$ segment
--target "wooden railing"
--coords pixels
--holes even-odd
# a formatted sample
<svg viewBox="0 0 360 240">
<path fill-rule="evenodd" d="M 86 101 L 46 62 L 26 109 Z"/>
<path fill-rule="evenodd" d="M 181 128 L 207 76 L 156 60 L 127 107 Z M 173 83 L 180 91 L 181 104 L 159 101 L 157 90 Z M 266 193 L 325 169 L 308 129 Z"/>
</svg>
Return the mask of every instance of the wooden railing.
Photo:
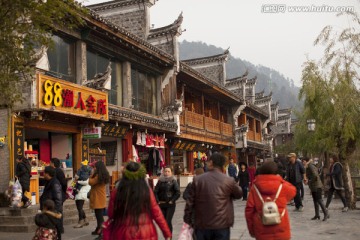
<svg viewBox="0 0 360 240">
<path fill-rule="evenodd" d="M 220 134 L 220 122 L 214 119 L 208 117 L 204 117 L 205 119 L 205 128 L 206 130 L 211 132 Z"/>
<path fill-rule="evenodd" d="M 184 128 L 191 127 L 186 130 L 187 131 L 197 131 L 201 130 L 201 131 L 205 130 L 211 133 L 221 136 L 232 137 L 233 135 L 233 126 L 230 124 L 221 122 L 215 119 L 210 118 L 200 114 L 189 111 L 183 111 L 183 112 L 180 116 L 180 124 L 182 128 L 186 127 Z"/>
<path fill-rule="evenodd" d="M 204 117 L 203 115 L 188 111 L 185 111 L 185 124 L 187 124 L 189 126 L 197 128 L 204 129 Z"/>
<path fill-rule="evenodd" d="M 223 135 L 228 136 L 233 136 L 233 128 L 231 124 L 221 122 L 220 125 L 221 123 L 221 131 Z"/>
</svg>

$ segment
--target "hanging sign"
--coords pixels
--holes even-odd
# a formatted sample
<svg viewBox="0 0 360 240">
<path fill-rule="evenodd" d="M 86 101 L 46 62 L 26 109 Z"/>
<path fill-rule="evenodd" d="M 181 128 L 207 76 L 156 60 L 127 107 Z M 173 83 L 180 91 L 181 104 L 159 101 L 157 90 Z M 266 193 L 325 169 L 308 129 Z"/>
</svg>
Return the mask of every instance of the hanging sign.
<svg viewBox="0 0 360 240">
<path fill-rule="evenodd" d="M 113 124 L 110 124 L 106 123 L 104 127 L 102 129 L 102 136 L 107 136 L 111 137 L 122 138 L 125 136 L 129 129 L 129 127 L 125 126 L 120 126 L 122 125 L 117 126 Z"/>
<path fill-rule="evenodd" d="M 92 128 L 84 128 L 83 131 L 83 138 L 86 139 L 97 139 L 101 138 L 101 127 L 96 127 Z"/>
</svg>

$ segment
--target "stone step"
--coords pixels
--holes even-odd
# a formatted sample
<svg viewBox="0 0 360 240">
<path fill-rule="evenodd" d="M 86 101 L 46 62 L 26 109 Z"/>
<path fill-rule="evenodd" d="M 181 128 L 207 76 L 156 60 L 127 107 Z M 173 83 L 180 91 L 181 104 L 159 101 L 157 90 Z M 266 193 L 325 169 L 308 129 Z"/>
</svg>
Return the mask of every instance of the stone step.
<svg viewBox="0 0 360 240">
<path fill-rule="evenodd" d="M 37 228 L 35 224 L 27 225 L 9 224 L 0 224 L 0 232 L 31 232 L 35 232 L 36 228 Z"/>
<path fill-rule="evenodd" d="M 26 209 L 22 208 L 7 208 L 1 209 L 0 214 L 0 232 L 33 232 L 36 230 L 36 226 L 34 222 L 34 218 L 38 211 L 41 205 L 33 205 Z M 76 201 L 68 200 L 64 204 L 63 208 L 64 210 L 64 225 L 75 225 L 78 221 L 78 213 L 75 202 Z M 93 212 L 89 207 L 88 202 L 84 204 L 84 210 L 87 217 L 88 221 L 95 221 L 96 219 Z"/>
</svg>

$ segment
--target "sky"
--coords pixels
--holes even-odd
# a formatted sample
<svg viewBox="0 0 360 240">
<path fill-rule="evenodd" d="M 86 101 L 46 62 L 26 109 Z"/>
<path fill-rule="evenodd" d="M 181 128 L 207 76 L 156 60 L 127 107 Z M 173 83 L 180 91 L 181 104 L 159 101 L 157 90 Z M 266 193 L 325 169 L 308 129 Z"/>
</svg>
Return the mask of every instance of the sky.
<svg viewBox="0 0 360 240">
<path fill-rule="evenodd" d="M 286 77 L 294 80 L 295 85 L 301 86 L 301 79 L 302 65 L 308 59 L 319 60 L 323 53 L 324 48 L 320 46 L 314 46 L 314 41 L 324 27 L 330 25 L 339 32 L 343 29 L 356 26 L 348 16 L 335 16 L 347 7 L 360 14 L 360 0 L 293 0 L 289 1 L 283 0 L 157 0 L 155 5 L 151 7 L 150 16 L 151 22 L 156 29 L 173 23 L 182 11 L 184 17 L 182 25 L 183 32 L 179 39 L 181 41 L 199 41 L 225 49 L 230 48 L 230 55 L 248 61 L 256 65 L 262 65 L 277 70 Z M 108 0 L 77 0 L 87 5 L 104 2 Z"/>
</svg>

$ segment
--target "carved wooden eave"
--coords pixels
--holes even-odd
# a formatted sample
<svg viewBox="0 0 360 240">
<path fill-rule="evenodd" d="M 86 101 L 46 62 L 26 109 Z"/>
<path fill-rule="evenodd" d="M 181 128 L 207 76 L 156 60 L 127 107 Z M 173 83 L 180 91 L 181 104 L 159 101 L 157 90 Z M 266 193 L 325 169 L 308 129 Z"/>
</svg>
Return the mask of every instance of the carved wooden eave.
<svg viewBox="0 0 360 240">
<path fill-rule="evenodd" d="M 278 121 L 282 121 L 291 119 L 291 115 L 289 114 L 284 115 L 278 116 Z"/>
<path fill-rule="evenodd" d="M 267 96 L 260 97 L 256 98 L 255 96 L 255 105 L 266 103 L 271 102 L 272 100 L 272 93 L 271 93 Z"/>
<path fill-rule="evenodd" d="M 150 4 L 151 6 L 155 4 L 155 0 L 116 0 L 114 1 L 109 1 L 101 3 L 89 5 L 86 7 L 88 7 L 97 12 L 108 10 L 110 10 L 118 8 L 122 8 L 135 5 L 144 4 Z"/>
<path fill-rule="evenodd" d="M 247 102 L 245 111 L 249 111 L 253 114 L 258 116 L 263 119 L 267 119 L 269 117 L 269 113 L 261 108 L 255 105 L 248 101 Z"/>
<path fill-rule="evenodd" d="M 291 108 L 286 108 L 288 109 L 279 109 L 278 112 L 280 114 L 291 114 L 292 110 Z"/>
<path fill-rule="evenodd" d="M 257 76 L 256 76 L 252 78 L 247 80 L 246 85 L 247 87 L 252 86 L 254 86 L 255 85 L 257 80 Z"/>
<path fill-rule="evenodd" d="M 253 140 L 247 140 L 247 148 L 252 148 L 262 150 L 268 150 L 269 152 L 270 148 L 269 145 L 265 143 L 252 141 Z"/>
<path fill-rule="evenodd" d="M 181 35 L 182 32 L 181 27 L 183 20 L 182 11 L 181 13 L 175 21 L 171 24 L 160 28 L 150 29 L 148 39 L 160 38 L 168 35 L 173 36 L 177 35 L 177 36 Z"/>
<path fill-rule="evenodd" d="M 102 38 L 110 40 L 115 43 L 119 47 L 124 48 L 136 55 L 140 56 L 143 60 L 151 62 L 162 67 L 167 67 L 175 65 L 175 58 L 169 54 L 140 38 L 100 16 L 94 11 L 90 10 L 90 17 L 83 16 L 89 28 L 82 31 L 84 32 L 89 31 L 87 34 L 94 32 L 98 35 L 101 35 Z"/>
<path fill-rule="evenodd" d="M 231 79 L 227 79 L 225 84 L 225 88 L 226 87 L 238 86 L 244 83 L 246 84 L 247 80 L 247 74 L 239 77 L 236 77 Z"/>
<path fill-rule="evenodd" d="M 148 129 L 153 129 L 158 130 L 164 132 L 170 132 L 175 133 L 178 127 L 176 123 L 163 120 L 163 119 L 155 116 L 134 110 L 109 104 L 109 119 L 117 121 L 131 124 L 141 126 Z"/>
<path fill-rule="evenodd" d="M 264 97 L 264 92 L 266 91 L 264 89 L 260 92 L 255 93 L 255 98 L 260 98 Z"/>
<path fill-rule="evenodd" d="M 225 102 L 231 105 L 236 105 L 241 103 L 241 99 L 232 92 L 223 86 L 218 83 L 213 81 L 197 71 L 187 64 L 181 61 L 180 64 L 180 71 L 177 76 L 177 78 L 186 84 L 204 93 L 221 101 L 221 102 Z"/>
<path fill-rule="evenodd" d="M 279 102 L 275 102 L 277 103 L 271 104 L 271 110 L 276 110 L 279 106 Z"/>
<path fill-rule="evenodd" d="M 214 63 L 218 64 L 227 61 L 229 53 L 229 52 L 228 48 L 224 53 L 216 55 L 206 57 L 191 59 L 183 60 L 181 61 L 191 66 L 193 66 L 208 63 Z"/>
</svg>

